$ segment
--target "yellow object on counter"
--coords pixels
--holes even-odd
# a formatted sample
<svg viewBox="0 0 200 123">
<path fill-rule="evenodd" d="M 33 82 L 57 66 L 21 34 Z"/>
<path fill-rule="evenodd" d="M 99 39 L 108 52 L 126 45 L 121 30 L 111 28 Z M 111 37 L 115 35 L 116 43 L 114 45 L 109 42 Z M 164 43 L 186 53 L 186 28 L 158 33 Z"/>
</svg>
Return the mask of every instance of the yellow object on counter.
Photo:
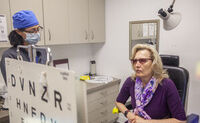
<svg viewBox="0 0 200 123">
<path fill-rule="evenodd" d="M 115 114 L 119 113 L 119 109 L 115 106 L 112 111 L 113 114 Z"/>
<path fill-rule="evenodd" d="M 86 81 L 84 80 L 90 80 L 90 77 L 88 76 L 80 76 L 80 80 Z"/>
</svg>

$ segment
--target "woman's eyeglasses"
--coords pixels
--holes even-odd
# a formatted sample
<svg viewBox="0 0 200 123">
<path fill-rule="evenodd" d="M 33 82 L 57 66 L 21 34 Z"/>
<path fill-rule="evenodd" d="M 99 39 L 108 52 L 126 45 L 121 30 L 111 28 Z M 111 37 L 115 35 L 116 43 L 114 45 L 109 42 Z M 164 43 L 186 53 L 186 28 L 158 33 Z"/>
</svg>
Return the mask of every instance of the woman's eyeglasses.
<svg viewBox="0 0 200 123">
<path fill-rule="evenodd" d="M 138 60 L 140 64 L 144 64 L 145 63 L 149 60 L 153 60 L 150 58 L 142 58 L 138 59 L 131 59 L 131 62 L 134 64 L 138 63 L 137 62 Z"/>
<path fill-rule="evenodd" d="M 44 28 L 41 26 L 36 27 L 38 28 L 33 28 L 29 30 L 24 30 L 24 32 L 30 33 L 34 33 L 39 32 Z"/>
</svg>

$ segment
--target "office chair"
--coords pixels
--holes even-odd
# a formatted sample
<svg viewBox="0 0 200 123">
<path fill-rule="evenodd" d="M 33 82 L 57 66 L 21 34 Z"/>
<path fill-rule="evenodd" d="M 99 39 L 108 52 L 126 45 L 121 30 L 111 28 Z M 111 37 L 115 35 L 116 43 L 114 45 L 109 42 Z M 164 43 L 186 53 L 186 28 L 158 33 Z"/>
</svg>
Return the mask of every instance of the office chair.
<svg viewBox="0 0 200 123">
<path fill-rule="evenodd" d="M 189 73 L 185 68 L 181 67 L 179 67 L 179 56 L 173 55 L 160 55 L 163 65 L 163 68 L 167 70 L 169 77 L 175 84 L 182 102 L 183 106 L 186 107 L 186 103 L 185 103 L 187 92 L 188 87 Z M 198 123 L 199 121 L 199 115 L 195 114 L 191 114 L 187 116 L 187 123 Z"/>
<path fill-rule="evenodd" d="M 171 55 L 160 55 L 163 65 L 163 68 L 167 70 L 169 77 L 174 83 L 175 84 L 178 91 L 179 95 L 181 99 L 181 101 L 184 107 L 186 106 L 185 103 L 187 92 L 188 83 L 189 77 L 189 73 L 185 68 L 181 67 L 179 67 L 179 56 Z"/>
</svg>

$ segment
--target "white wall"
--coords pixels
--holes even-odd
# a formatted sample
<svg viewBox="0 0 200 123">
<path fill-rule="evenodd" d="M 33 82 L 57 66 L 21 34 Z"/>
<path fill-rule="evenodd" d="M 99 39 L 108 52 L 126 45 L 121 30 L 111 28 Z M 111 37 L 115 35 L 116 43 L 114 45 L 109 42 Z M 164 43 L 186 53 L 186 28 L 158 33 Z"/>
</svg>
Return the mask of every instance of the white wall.
<svg viewBox="0 0 200 123">
<path fill-rule="evenodd" d="M 51 46 L 50 47 L 52 51 L 52 53 L 53 59 L 57 59 L 68 58 L 69 62 L 69 65 L 70 69 L 75 71 L 78 75 L 89 73 L 89 61 L 93 59 L 91 51 L 91 47 L 90 44 L 72 44 L 74 45 Z"/>
<path fill-rule="evenodd" d="M 120 78 L 123 82 L 132 72 L 131 65 L 128 59 L 129 50 L 129 21 L 151 19 L 158 19 L 157 13 L 160 8 L 168 8 L 172 1 L 166 0 L 106 0 L 106 42 L 104 45 L 100 44 L 94 44 L 92 48 L 92 52 L 95 57 L 97 61 L 97 73 L 106 74 L 114 76 Z M 196 78 L 196 72 L 195 74 L 196 65 L 200 60 L 199 50 L 200 42 L 200 0 L 177 0 L 174 6 L 174 10 L 182 13 L 182 21 L 178 27 L 171 31 L 166 31 L 162 29 L 162 23 L 161 21 L 160 40 L 160 47 L 159 49 L 161 54 L 175 54 L 180 56 L 180 66 L 184 67 L 189 70 L 190 74 L 188 109 L 187 114 L 196 113 L 200 115 L 200 90 L 200 80 Z"/>
</svg>

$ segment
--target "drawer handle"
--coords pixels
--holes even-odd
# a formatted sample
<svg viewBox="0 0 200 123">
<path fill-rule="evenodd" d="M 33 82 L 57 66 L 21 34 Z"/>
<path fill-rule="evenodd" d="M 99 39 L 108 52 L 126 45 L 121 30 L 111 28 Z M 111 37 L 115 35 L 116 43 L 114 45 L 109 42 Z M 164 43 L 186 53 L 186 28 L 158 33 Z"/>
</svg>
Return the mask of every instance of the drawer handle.
<svg viewBox="0 0 200 123">
<path fill-rule="evenodd" d="M 107 104 L 107 100 L 103 102 L 100 102 L 101 105 L 106 105 Z"/>
<path fill-rule="evenodd" d="M 101 115 L 106 115 L 107 114 L 107 110 L 100 112 Z"/>
<path fill-rule="evenodd" d="M 48 29 L 49 37 L 49 42 L 51 39 L 51 34 L 50 29 Z"/>
<path fill-rule="evenodd" d="M 102 102 L 99 104 L 104 105 L 106 104 L 106 102 Z"/>
<path fill-rule="evenodd" d="M 107 123 L 107 120 L 103 120 L 105 121 L 101 121 L 101 123 Z"/>
<path fill-rule="evenodd" d="M 86 30 L 85 31 L 85 40 L 88 40 L 88 34 Z"/>
<path fill-rule="evenodd" d="M 104 96 L 108 95 L 107 94 L 107 91 L 99 93 Z"/>
<path fill-rule="evenodd" d="M 91 37 L 93 41 L 94 39 L 94 34 L 92 30 L 91 32 Z"/>
</svg>

